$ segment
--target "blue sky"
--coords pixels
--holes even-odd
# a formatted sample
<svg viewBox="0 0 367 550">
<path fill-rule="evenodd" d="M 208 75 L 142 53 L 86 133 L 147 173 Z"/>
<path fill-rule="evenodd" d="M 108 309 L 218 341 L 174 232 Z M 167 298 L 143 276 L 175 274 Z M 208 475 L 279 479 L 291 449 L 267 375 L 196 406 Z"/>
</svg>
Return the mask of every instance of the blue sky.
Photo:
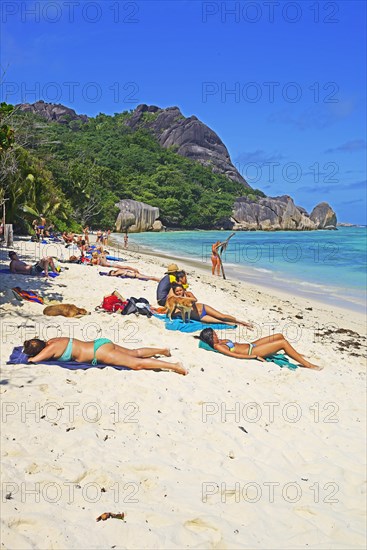
<svg viewBox="0 0 367 550">
<path fill-rule="evenodd" d="M 335 2 L 241 1 L 84 1 L 80 0 L 12 1 L 1 2 L 1 99 L 11 103 L 32 102 L 38 99 L 68 105 L 78 112 L 93 116 L 101 112 L 109 114 L 135 108 L 139 103 L 154 104 L 163 107 L 178 105 L 185 116 L 195 115 L 216 131 L 227 146 L 233 162 L 251 185 L 272 196 L 289 193 L 297 203 L 310 210 L 323 199 L 336 209 L 339 220 L 366 224 L 366 125 L 365 98 L 366 2 L 352 0 Z"/>
</svg>

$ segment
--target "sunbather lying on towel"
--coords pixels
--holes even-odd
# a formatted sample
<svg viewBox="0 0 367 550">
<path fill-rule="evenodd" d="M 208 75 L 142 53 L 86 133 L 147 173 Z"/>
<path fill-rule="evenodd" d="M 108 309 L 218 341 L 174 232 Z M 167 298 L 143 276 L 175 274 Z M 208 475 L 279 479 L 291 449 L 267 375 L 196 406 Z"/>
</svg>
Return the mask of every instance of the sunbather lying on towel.
<svg viewBox="0 0 367 550">
<path fill-rule="evenodd" d="M 135 268 L 130 266 L 120 264 L 115 261 L 111 263 L 107 260 L 106 255 L 103 251 L 102 253 L 98 254 L 97 252 L 97 256 L 95 256 L 95 252 L 91 255 L 95 257 L 97 257 L 97 261 L 99 266 L 117 269 L 120 269 L 129 270 L 133 272 L 139 273 L 138 269 Z"/>
<path fill-rule="evenodd" d="M 169 295 L 173 294 L 179 297 L 193 298 L 195 302 L 189 318 L 205 323 L 216 323 L 220 322 L 224 324 L 231 324 L 229 325 L 237 324 L 252 328 L 254 328 L 252 324 L 247 322 L 241 321 L 230 315 L 221 313 L 206 304 L 198 303 L 196 298 L 192 292 L 185 290 L 181 284 L 173 283 Z"/>
<path fill-rule="evenodd" d="M 321 371 L 323 367 L 318 366 L 309 362 L 293 348 L 293 347 L 284 337 L 281 333 L 279 333 L 256 340 L 252 343 L 246 344 L 237 343 L 227 339 L 220 339 L 215 331 L 211 328 L 207 328 L 201 331 L 200 335 L 196 337 L 219 353 L 229 356 L 242 359 L 257 359 L 265 362 L 264 357 L 274 354 L 282 350 L 290 357 L 299 363 L 303 367 Z"/>
<path fill-rule="evenodd" d="M 45 277 L 49 277 L 48 276 L 49 267 L 55 274 L 57 271 L 52 257 L 45 257 L 40 260 L 33 265 L 27 264 L 19 259 L 18 254 L 14 251 L 9 252 L 10 264 L 10 271 L 15 274 L 36 275 L 40 275 L 44 270 Z"/>
<path fill-rule="evenodd" d="M 131 270 L 131 268 L 128 268 L 128 269 L 124 267 L 119 269 L 111 270 L 108 274 L 108 276 L 118 277 L 125 278 L 136 278 L 142 280 L 151 280 L 159 282 L 158 278 L 142 274 L 137 270 Z"/>
<path fill-rule="evenodd" d="M 171 356 L 169 348 L 141 348 L 134 350 L 128 349 L 115 344 L 111 340 L 104 338 L 99 338 L 91 342 L 86 342 L 73 338 L 60 337 L 51 339 L 46 342 L 38 339 L 32 339 L 24 342 L 24 353 L 29 356 L 28 363 L 44 362 L 48 360 L 73 361 L 83 363 L 90 362 L 93 366 L 99 363 L 112 366 L 123 366 L 135 370 L 141 370 L 164 369 L 171 370 L 179 374 L 186 375 L 187 371 L 180 362 L 174 363 L 168 363 L 152 358 L 156 355 Z"/>
</svg>

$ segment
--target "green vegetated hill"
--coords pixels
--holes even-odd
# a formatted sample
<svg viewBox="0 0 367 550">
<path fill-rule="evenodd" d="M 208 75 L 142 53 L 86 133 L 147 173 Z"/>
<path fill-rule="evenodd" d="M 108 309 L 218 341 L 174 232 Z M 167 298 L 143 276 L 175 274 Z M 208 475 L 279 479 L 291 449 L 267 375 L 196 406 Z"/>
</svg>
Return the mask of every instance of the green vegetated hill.
<svg viewBox="0 0 367 550">
<path fill-rule="evenodd" d="M 60 229 L 76 229 L 86 222 L 93 227 L 101 226 L 113 228 L 118 211 L 114 205 L 119 199 L 130 198 L 159 207 L 163 224 L 170 227 L 191 228 L 212 228 L 223 219 L 228 218 L 231 214 L 235 198 L 242 196 L 265 196 L 262 192 L 249 188 L 222 175 L 213 173 L 210 168 L 178 155 L 173 148 L 163 148 L 148 129 L 141 127 L 133 130 L 126 125 L 127 119 L 133 115 L 130 111 L 109 116 L 101 114 L 86 121 L 65 119 L 63 123 L 46 120 L 37 114 L 15 110 L 2 116 L 1 124 L 5 122 L 14 129 L 14 143 L 10 148 L 0 150 L 0 158 L 5 167 L 1 183 L 3 191 L 8 198 L 7 221 L 15 224 L 17 230 L 25 230 L 36 213 L 43 213 Z"/>
</svg>

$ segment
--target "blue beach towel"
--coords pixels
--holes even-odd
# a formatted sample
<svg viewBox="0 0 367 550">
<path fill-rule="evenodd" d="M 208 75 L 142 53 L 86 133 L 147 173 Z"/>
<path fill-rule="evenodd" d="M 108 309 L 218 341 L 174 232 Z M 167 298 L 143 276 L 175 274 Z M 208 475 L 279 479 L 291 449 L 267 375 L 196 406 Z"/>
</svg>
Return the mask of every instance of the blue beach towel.
<svg viewBox="0 0 367 550">
<path fill-rule="evenodd" d="M 213 324 L 203 323 L 199 321 L 191 320 L 185 323 L 179 318 L 170 320 L 165 314 L 153 314 L 153 316 L 164 321 L 165 323 L 165 329 L 173 331 L 180 331 L 186 333 L 190 333 L 203 330 L 205 328 L 212 328 L 215 330 L 219 330 L 228 329 L 226 330 L 235 329 L 238 325 L 228 325 L 219 323 Z"/>
<path fill-rule="evenodd" d="M 109 255 L 107 255 L 106 258 L 107 260 L 114 261 L 118 261 L 123 262 L 121 261 L 126 261 L 125 259 L 116 257 Z"/>
<path fill-rule="evenodd" d="M 27 274 L 11 273 L 11 272 L 9 268 L 2 268 L 1 270 L 0 268 L 0 273 L 2 273 L 12 275 L 25 275 Z M 60 274 L 56 273 L 49 271 L 48 275 L 52 278 L 58 277 L 59 275 Z M 43 271 L 41 275 L 42 276 L 44 276 L 45 275 Z"/>
<path fill-rule="evenodd" d="M 298 366 L 294 364 L 289 361 L 288 357 L 283 354 L 274 354 L 266 357 L 264 358 L 268 362 L 272 362 L 276 364 L 282 368 L 285 367 L 291 370 L 294 370 L 298 368 Z M 200 340 L 199 343 L 199 348 L 203 349 L 217 353 L 220 353 L 206 343 Z"/>
<path fill-rule="evenodd" d="M 282 368 L 285 367 L 291 370 L 296 370 L 298 367 L 298 365 L 291 363 L 286 355 L 281 353 L 276 353 L 278 354 L 273 354 L 269 356 L 265 357 L 265 361 L 272 362 L 276 364 Z"/>
<path fill-rule="evenodd" d="M 55 360 L 51 361 L 47 361 L 41 362 L 50 365 L 55 365 L 71 370 L 85 370 L 91 368 L 104 368 L 110 365 L 101 364 L 93 365 L 89 363 L 81 363 L 74 361 L 64 361 Z M 11 354 L 9 359 L 6 364 L 27 364 L 30 366 L 35 366 L 38 364 L 28 363 L 28 356 L 22 352 L 23 347 L 19 346 L 14 348 Z M 132 370 L 125 367 L 121 366 L 112 366 L 112 368 L 119 370 Z"/>
</svg>

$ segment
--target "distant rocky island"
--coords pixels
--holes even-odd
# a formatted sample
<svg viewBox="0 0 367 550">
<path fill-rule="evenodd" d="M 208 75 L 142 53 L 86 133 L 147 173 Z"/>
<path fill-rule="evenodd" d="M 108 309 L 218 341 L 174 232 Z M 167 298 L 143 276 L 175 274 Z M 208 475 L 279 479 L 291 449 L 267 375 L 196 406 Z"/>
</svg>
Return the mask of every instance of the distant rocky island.
<svg viewBox="0 0 367 550">
<path fill-rule="evenodd" d="M 195 116 L 184 117 L 178 107 L 161 108 L 142 104 L 131 112 L 125 123 L 132 130 L 143 128 L 153 134 L 163 148 L 172 148 L 177 154 L 195 161 L 228 178 L 241 184 L 248 191 L 251 187 L 234 166 L 226 147 L 217 134 Z M 336 230 L 337 226 L 336 214 L 328 203 L 322 202 L 315 207 L 310 214 L 303 208 L 294 204 L 293 199 L 287 195 L 276 197 L 262 197 L 247 194 L 234 200 L 232 215 L 216 224 L 212 229 L 251 230 L 261 230 L 274 231 L 279 230 L 302 231 L 324 229 Z M 131 199 L 122 198 L 116 205 L 120 211 L 116 223 L 117 230 L 134 232 L 147 231 L 160 231 L 163 227 L 160 217 L 159 208 Z M 38 101 L 32 104 L 21 104 L 16 106 L 20 111 L 31 112 L 51 121 L 67 124 L 71 121 L 88 122 L 87 115 L 77 115 L 73 109 L 63 106 Z"/>
</svg>

